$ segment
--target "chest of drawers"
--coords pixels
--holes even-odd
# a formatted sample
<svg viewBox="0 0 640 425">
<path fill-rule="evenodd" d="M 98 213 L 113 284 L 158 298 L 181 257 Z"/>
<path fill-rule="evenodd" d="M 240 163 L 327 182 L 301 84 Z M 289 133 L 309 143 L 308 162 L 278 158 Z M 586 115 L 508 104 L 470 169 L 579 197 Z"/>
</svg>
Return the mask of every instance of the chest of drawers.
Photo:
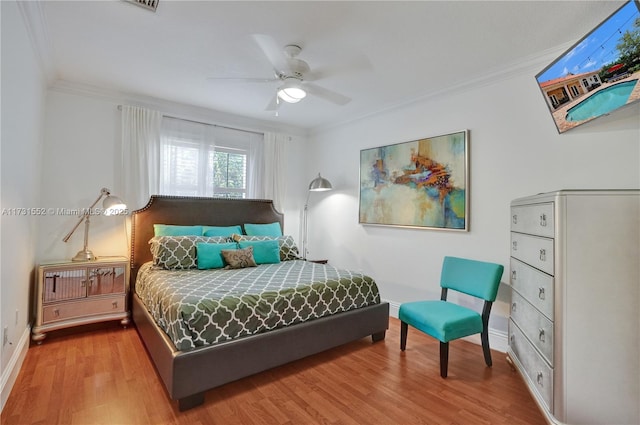
<svg viewBox="0 0 640 425">
<path fill-rule="evenodd" d="M 127 303 L 127 297 L 129 277 L 129 266 L 127 258 L 107 258 L 84 262 L 64 262 L 44 264 L 38 267 L 36 294 L 36 319 L 32 332 L 32 340 L 40 344 L 49 331 L 90 323 L 112 320 L 120 320 L 123 326 L 128 325 L 130 318 Z"/>
<path fill-rule="evenodd" d="M 640 253 L 640 190 L 585 190 L 581 191 L 560 191 L 518 199 L 511 203 L 510 283 L 512 292 L 508 355 L 525 380 L 538 404 L 550 422 L 576 424 L 640 424 Z"/>
</svg>

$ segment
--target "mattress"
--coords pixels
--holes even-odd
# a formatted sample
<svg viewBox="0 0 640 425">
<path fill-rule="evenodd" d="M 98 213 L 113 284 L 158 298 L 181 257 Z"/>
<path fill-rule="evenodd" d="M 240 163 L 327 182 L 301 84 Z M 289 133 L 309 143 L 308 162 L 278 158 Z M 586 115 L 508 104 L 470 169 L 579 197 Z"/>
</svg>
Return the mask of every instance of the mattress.
<svg viewBox="0 0 640 425">
<path fill-rule="evenodd" d="M 166 270 L 155 266 L 150 262 L 141 266 L 136 282 L 135 291 L 161 329 L 165 331 L 178 350 L 186 351 L 202 346 L 214 344 L 287 326 L 379 303 L 380 299 L 378 287 L 372 278 L 355 271 L 338 269 L 328 264 L 320 264 L 299 260 L 294 260 L 239 269 L 187 270 Z"/>
</svg>

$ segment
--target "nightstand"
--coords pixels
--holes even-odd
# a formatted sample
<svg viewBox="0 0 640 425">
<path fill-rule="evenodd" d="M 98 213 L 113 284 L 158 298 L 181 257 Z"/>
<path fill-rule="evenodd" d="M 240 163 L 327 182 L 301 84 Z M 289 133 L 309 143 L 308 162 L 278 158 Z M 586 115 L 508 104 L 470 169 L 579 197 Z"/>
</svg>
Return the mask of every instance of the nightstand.
<svg viewBox="0 0 640 425">
<path fill-rule="evenodd" d="M 39 344 L 46 338 L 46 332 L 54 330 L 86 324 L 120 319 L 121 324 L 126 327 L 130 322 L 130 314 L 127 307 L 127 297 L 129 285 L 129 263 L 126 257 L 104 257 L 94 261 L 78 262 L 59 262 L 43 264 L 38 267 L 36 295 L 36 321 L 32 331 L 32 340 Z"/>
</svg>

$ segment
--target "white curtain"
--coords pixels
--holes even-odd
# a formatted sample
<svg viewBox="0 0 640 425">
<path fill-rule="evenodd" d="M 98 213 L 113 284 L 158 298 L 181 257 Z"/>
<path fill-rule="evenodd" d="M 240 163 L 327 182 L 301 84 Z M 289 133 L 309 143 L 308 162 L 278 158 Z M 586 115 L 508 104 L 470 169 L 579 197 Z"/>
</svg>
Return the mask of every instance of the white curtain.
<svg viewBox="0 0 640 425">
<path fill-rule="evenodd" d="M 160 112 L 133 106 L 122 105 L 122 167 L 121 172 L 122 190 L 119 192 L 130 210 L 140 209 L 146 205 L 151 195 L 159 193 L 159 179 L 160 157 L 159 151 L 162 116 Z"/>
<path fill-rule="evenodd" d="M 291 138 L 283 134 L 266 132 L 264 136 L 264 177 L 262 181 L 262 187 L 264 198 L 273 200 L 275 208 L 279 211 L 283 213 L 283 206 L 286 190 L 286 177 L 285 173 L 286 157 L 286 144 Z"/>
</svg>

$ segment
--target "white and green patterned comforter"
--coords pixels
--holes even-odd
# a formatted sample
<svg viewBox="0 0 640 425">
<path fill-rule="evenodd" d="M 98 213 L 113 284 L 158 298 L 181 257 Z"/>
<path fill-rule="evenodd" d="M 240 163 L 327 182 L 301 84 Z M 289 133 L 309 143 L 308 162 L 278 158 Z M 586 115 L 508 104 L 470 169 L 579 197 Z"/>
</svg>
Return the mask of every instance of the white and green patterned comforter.
<svg viewBox="0 0 640 425">
<path fill-rule="evenodd" d="M 178 350 L 182 351 L 270 330 L 378 303 L 380 298 L 377 286 L 373 279 L 360 273 L 300 260 L 294 260 L 241 269 L 189 270 L 166 270 L 155 267 L 150 262 L 142 266 L 137 277 L 136 292 L 160 327 L 166 332 Z"/>
</svg>

